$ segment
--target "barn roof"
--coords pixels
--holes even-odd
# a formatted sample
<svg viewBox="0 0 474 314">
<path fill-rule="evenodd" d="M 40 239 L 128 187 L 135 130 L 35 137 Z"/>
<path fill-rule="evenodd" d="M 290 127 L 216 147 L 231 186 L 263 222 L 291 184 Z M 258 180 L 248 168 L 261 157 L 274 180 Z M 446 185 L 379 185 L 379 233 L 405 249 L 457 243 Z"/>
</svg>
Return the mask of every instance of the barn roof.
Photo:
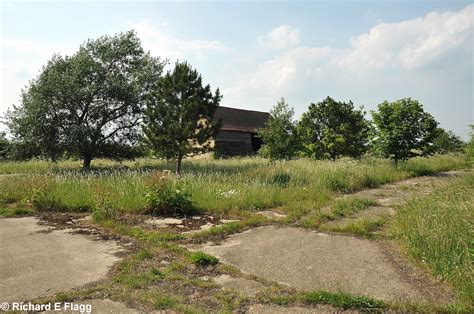
<svg viewBox="0 0 474 314">
<path fill-rule="evenodd" d="M 258 129 L 265 127 L 266 122 L 269 118 L 270 114 L 266 112 L 253 111 L 219 106 L 215 112 L 214 119 L 218 121 L 222 119 L 222 125 L 221 130 L 228 131 L 235 131 L 256 133 Z"/>
</svg>

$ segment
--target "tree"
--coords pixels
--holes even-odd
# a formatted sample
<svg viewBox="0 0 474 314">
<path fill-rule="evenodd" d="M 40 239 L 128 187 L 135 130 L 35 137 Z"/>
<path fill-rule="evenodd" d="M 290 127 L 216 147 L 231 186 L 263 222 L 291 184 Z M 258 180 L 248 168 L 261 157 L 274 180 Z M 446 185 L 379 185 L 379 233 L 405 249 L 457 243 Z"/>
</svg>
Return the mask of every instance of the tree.
<svg viewBox="0 0 474 314">
<path fill-rule="evenodd" d="M 451 131 L 447 131 L 441 128 L 436 129 L 437 134 L 433 141 L 433 148 L 434 152 L 441 154 L 446 154 L 452 152 L 458 152 L 463 151 L 464 143 L 460 137 L 456 135 Z"/>
<path fill-rule="evenodd" d="M 372 114 L 376 129 L 375 147 L 384 157 L 388 157 L 394 160 L 396 167 L 399 160 L 405 160 L 417 156 L 427 156 L 434 153 L 433 141 L 438 133 L 437 128 L 438 124 L 431 114 L 424 111 L 422 105 L 417 101 L 410 98 L 404 98 L 391 103 L 386 101 L 378 105 L 378 111 L 373 111 Z"/>
<path fill-rule="evenodd" d="M 262 140 L 264 144 L 263 145 L 259 152 L 262 156 L 272 159 L 292 159 L 296 154 L 299 147 L 299 142 L 297 136 L 296 123 L 293 118 L 294 114 L 293 108 L 290 108 L 283 98 L 273 107 L 274 108 L 270 111 L 271 117 L 267 122 L 265 128 L 259 130 L 258 135 Z"/>
<path fill-rule="evenodd" d="M 174 69 L 164 76 L 148 98 L 145 112 L 143 129 L 146 142 L 156 156 L 176 160 L 176 173 L 180 174 L 182 158 L 186 156 L 207 152 L 210 148 L 211 140 L 217 133 L 220 127 L 218 122 L 213 122 L 213 117 L 222 97 L 218 88 L 213 95 L 209 85 L 203 86 L 201 75 L 186 62 L 182 63 L 176 62 Z"/>
<path fill-rule="evenodd" d="M 121 146 L 131 144 L 137 141 L 144 104 L 150 90 L 154 89 L 162 73 L 164 63 L 158 58 L 152 57 L 142 49 L 140 41 L 133 31 L 110 36 L 104 36 L 94 40 L 89 40 L 80 46 L 79 51 L 70 56 L 63 57 L 56 55 L 49 61 L 37 78 L 30 82 L 29 86 L 22 92 L 21 105 L 7 114 L 8 124 L 15 139 L 36 149 L 37 153 L 55 160 L 64 155 L 78 156 L 83 159 L 83 169 L 89 169 L 93 158 L 106 148 L 115 145 Z"/>
<path fill-rule="evenodd" d="M 474 162 L 474 124 L 472 125 L 470 125 L 471 130 L 470 131 L 470 139 L 468 143 L 466 144 L 465 151 L 467 156 L 467 160 L 471 162 L 472 165 Z"/>
<path fill-rule="evenodd" d="M 298 126 L 298 131 L 301 137 L 303 145 L 303 152 L 306 156 L 319 159 L 324 159 L 328 158 L 334 160 L 342 156 L 359 157 L 367 151 L 370 131 L 370 124 L 364 117 L 365 113 L 362 109 L 356 110 L 352 102 L 338 102 L 328 97 L 321 102 L 310 105 L 308 111 L 303 114 Z"/>
<path fill-rule="evenodd" d="M 11 145 L 10 141 L 7 138 L 5 132 L 0 132 L 0 160 L 5 160 L 9 157 L 10 153 Z"/>
</svg>

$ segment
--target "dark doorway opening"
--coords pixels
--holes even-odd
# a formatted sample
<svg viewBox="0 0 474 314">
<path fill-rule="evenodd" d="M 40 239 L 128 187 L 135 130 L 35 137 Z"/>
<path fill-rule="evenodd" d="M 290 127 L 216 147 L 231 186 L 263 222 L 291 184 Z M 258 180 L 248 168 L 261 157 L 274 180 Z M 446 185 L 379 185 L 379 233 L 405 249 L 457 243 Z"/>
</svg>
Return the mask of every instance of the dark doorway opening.
<svg viewBox="0 0 474 314">
<path fill-rule="evenodd" d="M 263 143 L 261 139 L 259 138 L 257 134 L 252 133 L 251 136 L 251 143 L 253 152 L 257 152 L 261 147 Z"/>
</svg>

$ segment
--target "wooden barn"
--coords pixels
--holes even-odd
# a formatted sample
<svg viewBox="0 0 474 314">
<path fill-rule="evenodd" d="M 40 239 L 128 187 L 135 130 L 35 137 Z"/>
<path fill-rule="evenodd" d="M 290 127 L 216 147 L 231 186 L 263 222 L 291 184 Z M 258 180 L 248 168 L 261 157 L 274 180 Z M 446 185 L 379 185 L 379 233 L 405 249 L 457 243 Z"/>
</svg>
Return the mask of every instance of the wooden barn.
<svg viewBox="0 0 474 314">
<path fill-rule="evenodd" d="M 250 155 L 256 153 L 260 148 L 263 142 L 258 138 L 257 133 L 258 129 L 265 127 L 265 125 L 270 116 L 270 113 L 255 111 L 238 109 L 226 107 L 218 107 L 213 119 L 222 121 L 222 127 L 215 139 L 214 146 L 217 153 L 223 156 L 229 156 Z"/>
</svg>

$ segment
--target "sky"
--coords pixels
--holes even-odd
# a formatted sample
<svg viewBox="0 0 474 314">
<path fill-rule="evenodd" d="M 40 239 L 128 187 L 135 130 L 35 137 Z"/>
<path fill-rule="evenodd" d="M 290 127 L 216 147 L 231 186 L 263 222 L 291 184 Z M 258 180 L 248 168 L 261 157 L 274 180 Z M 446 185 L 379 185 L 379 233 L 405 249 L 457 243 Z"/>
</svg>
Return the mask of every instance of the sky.
<svg viewBox="0 0 474 314">
<path fill-rule="evenodd" d="M 16 1 L 2 0 L 0 6 L 1 78 L 0 117 L 13 105 L 19 105 L 20 90 L 36 77 L 53 54 L 72 55 L 88 39 L 134 29 L 142 41 L 143 47 L 154 55 L 170 61 L 170 68 L 177 60 L 190 62 L 202 75 L 203 81 L 214 89 L 219 88 L 223 95 L 222 106 L 263 111 L 269 111 L 282 96 L 295 110 L 296 119 L 306 110 L 310 103 L 316 103 L 328 96 L 341 101 L 353 101 L 356 107 L 363 106 L 369 115 L 381 102 L 410 97 L 419 100 L 439 122 L 441 126 L 467 139 L 470 124 L 474 124 L 474 83 L 473 79 L 474 17 L 474 4 L 470 1 L 261 1 L 186 1 L 174 2 L 152 1 Z"/>
</svg>

